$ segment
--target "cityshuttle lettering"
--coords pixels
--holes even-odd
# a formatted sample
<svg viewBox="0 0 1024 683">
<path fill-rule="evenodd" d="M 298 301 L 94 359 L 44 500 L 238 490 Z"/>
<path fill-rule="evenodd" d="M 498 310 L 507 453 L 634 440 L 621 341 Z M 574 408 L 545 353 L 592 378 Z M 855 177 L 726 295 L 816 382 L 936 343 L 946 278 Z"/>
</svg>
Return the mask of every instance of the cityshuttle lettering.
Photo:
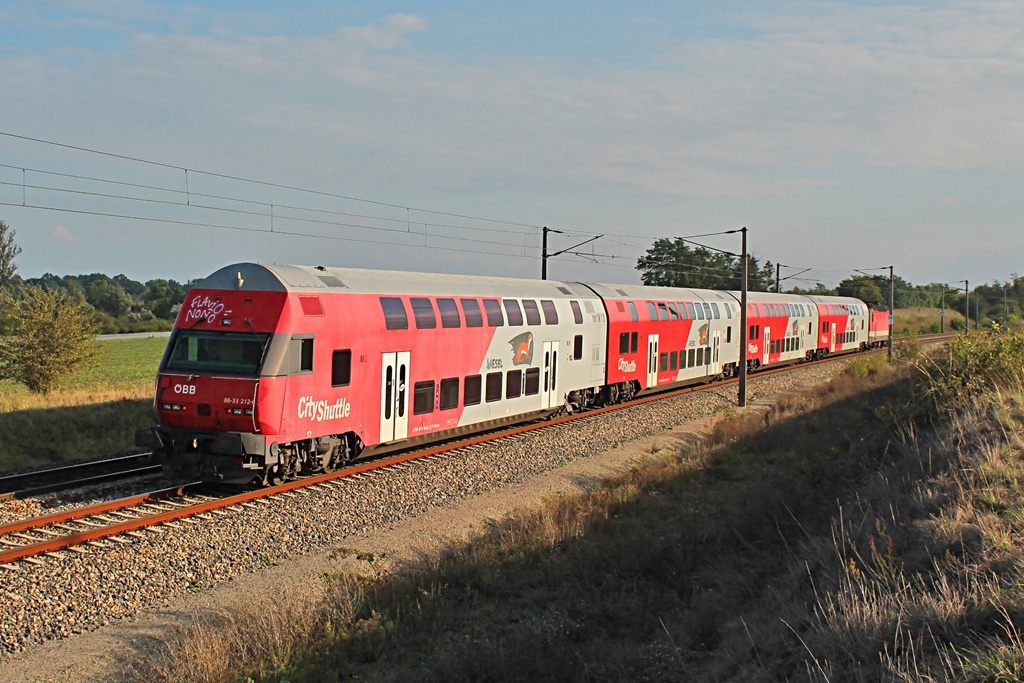
<svg viewBox="0 0 1024 683">
<path fill-rule="evenodd" d="M 332 404 L 325 400 L 315 400 L 313 396 L 307 396 L 299 399 L 298 406 L 298 419 L 308 419 L 315 422 L 345 418 L 349 416 L 351 408 L 350 403 L 344 398 L 339 398 Z"/>
<path fill-rule="evenodd" d="M 635 372 L 636 368 L 636 361 L 627 361 L 622 358 L 618 358 L 618 369 L 622 372 Z"/>
</svg>

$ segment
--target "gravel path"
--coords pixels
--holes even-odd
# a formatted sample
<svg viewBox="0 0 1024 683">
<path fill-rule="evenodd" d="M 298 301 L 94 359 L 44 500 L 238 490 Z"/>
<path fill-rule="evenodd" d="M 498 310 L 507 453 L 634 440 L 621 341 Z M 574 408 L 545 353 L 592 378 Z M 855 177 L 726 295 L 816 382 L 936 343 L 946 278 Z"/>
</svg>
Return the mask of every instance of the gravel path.
<svg viewBox="0 0 1024 683">
<path fill-rule="evenodd" d="M 208 519 L 187 519 L 142 533 L 123 542 L 108 540 L 87 548 L 84 553 L 66 551 L 41 559 L 42 564 L 20 563 L 15 570 L 0 570 L 0 674 L 0 680 L 18 680 L 28 669 L 45 681 L 50 674 L 23 666 L 27 658 L 45 651 L 39 644 L 88 631 L 148 612 L 164 610 L 181 597 L 210 590 L 226 581 L 244 578 L 300 555 L 324 555 L 354 538 L 391 529 L 425 512 L 450 507 L 475 496 L 526 481 L 567 464 L 714 414 L 735 404 L 735 385 L 660 401 L 498 443 L 472 447 L 446 457 L 343 480 L 336 486 L 322 486 L 252 503 L 223 515 L 208 515 Z M 829 379 L 848 363 L 847 359 L 770 376 L 752 378 L 748 384 L 748 404 Z"/>
</svg>

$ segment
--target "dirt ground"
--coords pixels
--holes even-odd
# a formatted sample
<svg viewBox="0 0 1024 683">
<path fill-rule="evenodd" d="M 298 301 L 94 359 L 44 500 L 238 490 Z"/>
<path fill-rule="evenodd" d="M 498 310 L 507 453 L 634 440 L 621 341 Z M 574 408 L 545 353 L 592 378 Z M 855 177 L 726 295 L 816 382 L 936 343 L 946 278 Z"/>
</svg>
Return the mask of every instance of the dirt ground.
<svg viewBox="0 0 1024 683">
<path fill-rule="evenodd" d="M 198 613 L 227 609 L 251 599 L 254 594 L 271 594 L 281 584 L 317 586 L 307 578 L 329 571 L 383 572 L 485 528 L 488 520 L 500 519 L 513 510 L 537 506 L 546 496 L 559 492 L 584 490 L 650 456 L 653 449 L 680 449 L 700 438 L 713 418 L 705 418 L 566 465 L 522 483 L 479 495 L 449 507 L 433 509 L 389 528 L 362 536 L 339 539 L 339 545 L 363 555 L 372 554 L 372 562 L 356 560 L 353 552 L 334 560 L 327 549 L 320 555 L 303 556 L 201 593 L 186 595 L 164 608 L 145 612 L 130 620 L 124 620 L 92 632 L 36 646 L 0 663 L 0 681 L 125 681 L 127 665 L 160 647 L 175 626 L 189 622 Z M 764 408 L 768 404 L 758 400 L 747 410 Z"/>
</svg>

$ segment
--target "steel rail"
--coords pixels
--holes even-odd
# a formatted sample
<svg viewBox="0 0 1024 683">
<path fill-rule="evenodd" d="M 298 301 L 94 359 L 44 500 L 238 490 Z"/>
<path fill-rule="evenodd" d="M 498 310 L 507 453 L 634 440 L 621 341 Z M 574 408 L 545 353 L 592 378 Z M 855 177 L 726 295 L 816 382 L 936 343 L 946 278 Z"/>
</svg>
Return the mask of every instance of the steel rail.
<svg viewBox="0 0 1024 683">
<path fill-rule="evenodd" d="M 486 443 L 642 405 L 738 382 L 737 377 L 725 380 L 692 385 L 642 396 L 625 403 L 607 406 L 547 420 L 535 422 L 454 442 L 380 458 L 333 472 L 312 476 L 275 486 L 253 490 L 100 527 L 38 541 L 31 544 L 0 551 L 0 565 L 82 544 L 107 538 L 216 510 L 267 498 L 291 491 L 339 480 L 413 461 L 420 460 Z M 183 496 L 186 486 L 131 497 L 0 526 L 0 537 L 140 505 L 176 495 Z M 854 353 L 839 353 L 816 361 L 790 364 L 758 371 L 755 376 L 762 377 L 854 357 Z M 885 348 L 867 351 L 871 353 L 882 352 Z"/>
</svg>

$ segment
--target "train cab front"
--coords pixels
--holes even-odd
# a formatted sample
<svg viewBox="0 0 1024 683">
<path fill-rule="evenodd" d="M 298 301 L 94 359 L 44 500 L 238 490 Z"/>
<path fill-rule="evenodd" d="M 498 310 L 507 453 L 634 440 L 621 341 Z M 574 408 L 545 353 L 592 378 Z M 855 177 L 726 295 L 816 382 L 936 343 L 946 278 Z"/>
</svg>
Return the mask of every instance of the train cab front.
<svg viewBox="0 0 1024 683">
<path fill-rule="evenodd" d="M 205 325 L 174 329 L 157 376 L 155 402 L 158 426 L 136 431 L 136 444 L 159 454 L 167 474 L 176 477 L 245 484 L 259 481 L 265 466 L 266 446 L 258 415 L 259 371 L 272 335 L 249 329 L 228 329 Z"/>
</svg>

